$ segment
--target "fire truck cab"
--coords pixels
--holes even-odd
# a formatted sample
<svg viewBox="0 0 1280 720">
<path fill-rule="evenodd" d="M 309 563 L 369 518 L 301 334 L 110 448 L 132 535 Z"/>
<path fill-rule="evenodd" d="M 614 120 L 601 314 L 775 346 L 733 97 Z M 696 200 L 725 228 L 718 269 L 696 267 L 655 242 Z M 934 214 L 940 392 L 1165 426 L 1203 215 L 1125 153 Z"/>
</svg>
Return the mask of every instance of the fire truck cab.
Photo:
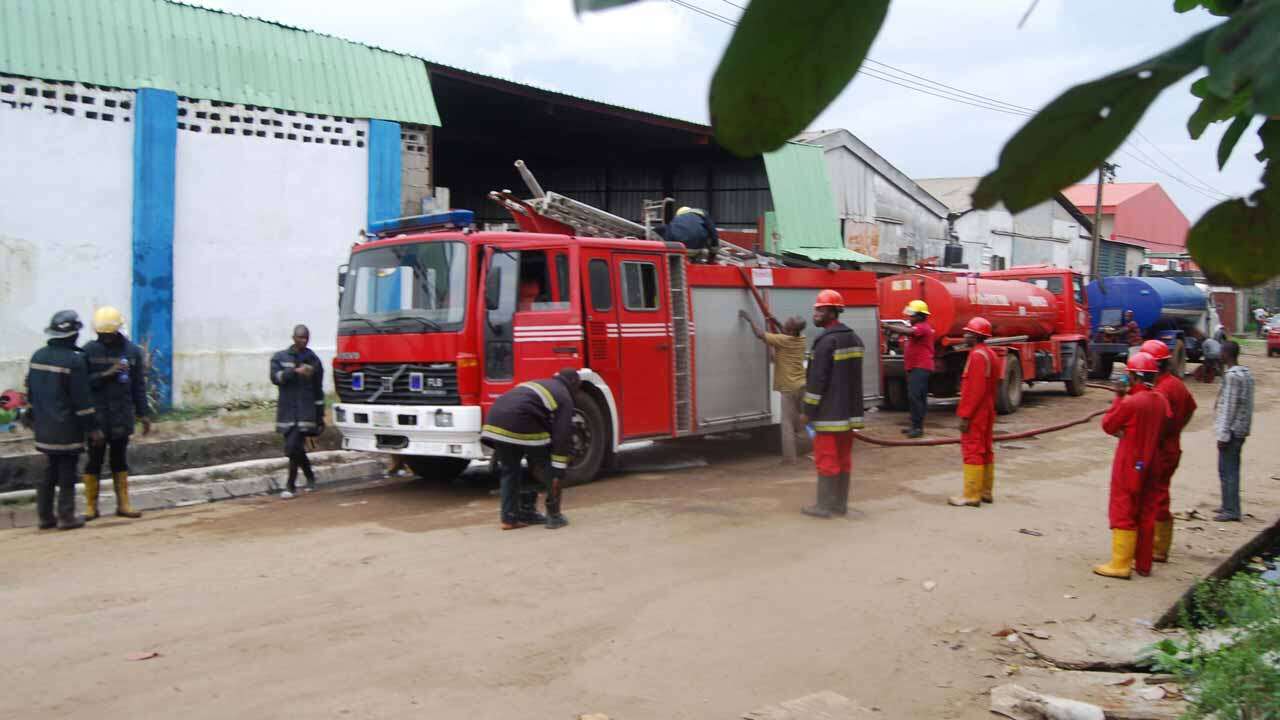
<svg viewBox="0 0 1280 720">
<path fill-rule="evenodd" d="M 451 478 L 490 453 L 479 439 L 483 418 L 497 397 L 521 382 L 548 377 L 564 367 L 577 368 L 584 382 L 575 400 L 575 439 L 567 481 L 590 481 L 624 442 L 678 437 L 768 426 L 779 423 L 779 407 L 771 387 L 767 352 L 737 315 L 742 309 L 761 317 L 751 290 L 767 299 L 775 314 L 807 314 L 817 287 L 839 288 L 850 307 L 846 322 L 857 327 L 868 343 L 877 342 L 874 275 L 864 272 L 690 264 L 684 246 L 652 240 L 587 237 L 545 232 L 476 232 L 467 210 L 377 224 L 375 239 L 354 245 L 348 265 L 340 272 L 340 313 L 333 375 L 339 399 L 333 413 L 345 449 L 401 454 L 422 477 Z M 865 386 L 879 388 L 878 368 L 871 362 Z"/>
</svg>

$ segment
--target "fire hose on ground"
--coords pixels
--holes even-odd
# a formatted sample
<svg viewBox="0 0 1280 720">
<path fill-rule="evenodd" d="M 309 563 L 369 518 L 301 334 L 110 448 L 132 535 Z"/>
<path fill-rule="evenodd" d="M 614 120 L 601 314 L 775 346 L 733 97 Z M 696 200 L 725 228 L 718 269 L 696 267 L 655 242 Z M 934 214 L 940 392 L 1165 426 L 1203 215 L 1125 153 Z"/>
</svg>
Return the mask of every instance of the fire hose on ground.
<svg viewBox="0 0 1280 720">
<path fill-rule="evenodd" d="M 993 436 L 993 442 L 1001 442 L 1027 438 L 1064 429 L 1089 422 L 1095 418 L 1106 413 L 1109 408 L 1104 408 L 1092 412 L 1079 418 L 1047 426 L 1000 435 Z M 871 444 L 892 447 L 935 446 L 960 443 L 962 438 L 954 437 L 924 439 L 904 439 L 900 440 L 886 439 L 864 434 L 863 432 L 855 430 L 853 434 L 855 439 Z M 1111 390 L 1111 386 L 1089 383 L 1089 387 Z"/>
</svg>

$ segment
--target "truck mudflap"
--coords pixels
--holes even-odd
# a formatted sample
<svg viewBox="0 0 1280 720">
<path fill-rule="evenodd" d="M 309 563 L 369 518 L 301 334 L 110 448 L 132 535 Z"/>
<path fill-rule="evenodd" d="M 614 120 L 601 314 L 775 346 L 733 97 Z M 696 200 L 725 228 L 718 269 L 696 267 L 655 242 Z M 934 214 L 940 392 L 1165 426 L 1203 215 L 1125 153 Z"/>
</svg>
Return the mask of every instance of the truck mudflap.
<svg viewBox="0 0 1280 720">
<path fill-rule="evenodd" d="M 480 441 L 481 423 L 481 408 L 477 406 L 413 406 L 353 404 L 339 403 L 334 406 L 334 424 L 342 434 L 342 448 L 351 450 L 415 456 L 451 458 L 462 460 L 478 460 L 488 457 L 488 450 Z"/>
</svg>

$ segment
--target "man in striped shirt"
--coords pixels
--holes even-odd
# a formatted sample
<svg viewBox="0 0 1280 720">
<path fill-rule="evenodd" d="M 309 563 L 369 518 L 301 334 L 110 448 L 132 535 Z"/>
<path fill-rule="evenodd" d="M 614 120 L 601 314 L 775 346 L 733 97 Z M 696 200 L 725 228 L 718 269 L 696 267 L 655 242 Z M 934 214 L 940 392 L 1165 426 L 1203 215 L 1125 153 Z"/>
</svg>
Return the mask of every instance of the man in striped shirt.
<svg viewBox="0 0 1280 720">
<path fill-rule="evenodd" d="M 536 512 L 536 491 L 530 492 L 522 488 L 522 462 L 527 456 L 531 472 L 547 482 L 545 527 L 556 530 L 569 523 L 560 511 L 560 488 L 569 463 L 573 436 L 574 394 L 581 383 L 576 369 L 564 368 L 551 378 L 521 383 L 500 396 L 489 410 L 481 434 L 482 442 L 493 448 L 500 471 L 501 525 L 503 530 L 517 529 L 543 520 Z"/>
<path fill-rule="evenodd" d="M 1222 348 L 1222 360 L 1225 370 L 1215 407 L 1215 422 L 1214 427 L 1219 453 L 1219 469 L 1222 504 L 1214 520 L 1221 521 L 1240 521 L 1242 514 L 1240 503 L 1240 470 L 1242 446 L 1250 432 L 1253 409 L 1254 383 L 1248 368 L 1238 364 L 1240 345 L 1233 341 L 1227 341 Z"/>
</svg>

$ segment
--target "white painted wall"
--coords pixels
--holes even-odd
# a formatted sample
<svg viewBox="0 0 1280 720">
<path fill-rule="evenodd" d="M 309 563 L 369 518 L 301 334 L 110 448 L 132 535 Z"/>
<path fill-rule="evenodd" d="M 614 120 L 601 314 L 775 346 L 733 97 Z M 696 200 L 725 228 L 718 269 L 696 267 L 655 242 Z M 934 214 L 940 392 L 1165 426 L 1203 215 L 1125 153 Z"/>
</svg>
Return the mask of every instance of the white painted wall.
<svg viewBox="0 0 1280 720">
<path fill-rule="evenodd" d="M 964 249 L 964 261 L 972 270 L 990 270 L 992 255 L 1004 256 L 1008 266 L 1047 264 L 1088 272 L 1091 254 L 1090 237 L 1072 215 L 1055 200 L 1049 200 L 1013 216 L 1000 204 L 986 210 L 972 210 L 959 217 L 955 223 L 955 230 Z"/>
<path fill-rule="evenodd" d="M 313 347 L 329 368 L 336 342 L 336 268 L 342 264 L 366 219 L 368 150 L 274 139 L 179 131 L 177 150 L 174 328 L 174 404 L 200 405 L 250 397 L 274 397 L 275 389 L 267 379 L 270 354 L 289 345 L 292 327 L 298 322 L 310 326 Z M 356 129 L 366 130 L 367 123 L 357 120 Z"/>
<path fill-rule="evenodd" d="M 118 111 L 114 121 L 48 113 L 37 99 L 31 109 L 19 109 L 0 103 L 0 231 L 0 389 L 21 388 L 30 355 L 47 341 L 42 331 L 55 311 L 74 308 L 87 324 L 96 306 L 113 304 L 129 314 L 132 280 L 132 242 L 131 237 L 133 124 L 122 121 L 129 111 Z M 112 93 L 113 97 L 131 97 L 133 93 Z M 88 330 L 81 335 L 82 342 L 93 336 Z"/>
</svg>

